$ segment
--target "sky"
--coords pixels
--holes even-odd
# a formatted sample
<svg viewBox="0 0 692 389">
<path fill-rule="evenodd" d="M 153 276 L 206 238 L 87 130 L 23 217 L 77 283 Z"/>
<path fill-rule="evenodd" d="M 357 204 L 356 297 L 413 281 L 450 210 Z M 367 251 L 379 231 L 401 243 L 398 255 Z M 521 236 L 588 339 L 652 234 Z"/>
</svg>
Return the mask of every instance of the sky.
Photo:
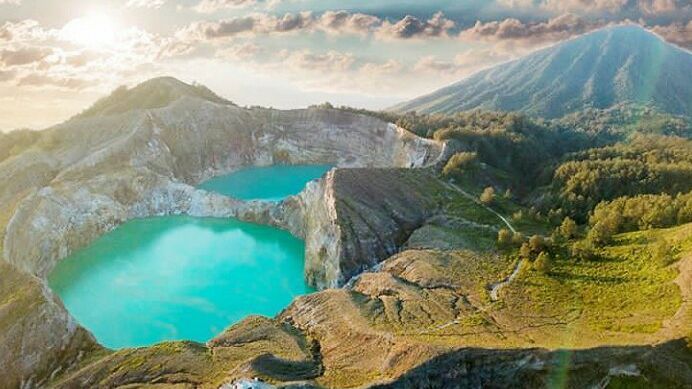
<svg viewBox="0 0 692 389">
<path fill-rule="evenodd" d="M 280 108 L 297 108 L 328 101 L 334 104 L 381 109 L 447 85 L 482 69 L 605 26 L 624 23 L 637 23 L 686 49 L 692 48 L 692 1 L 686 0 L 419 0 L 396 1 L 370 0 L 337 1 L 327 0 L 0 0 L 0 132 L 20 128 L 42 129 L 62 121 L 82 111 L 120 85 L 132 86 L 156 76 L 172 76 L 189 83 L 198 82 L 240 105 L 259 105 Z"/>
</svg>

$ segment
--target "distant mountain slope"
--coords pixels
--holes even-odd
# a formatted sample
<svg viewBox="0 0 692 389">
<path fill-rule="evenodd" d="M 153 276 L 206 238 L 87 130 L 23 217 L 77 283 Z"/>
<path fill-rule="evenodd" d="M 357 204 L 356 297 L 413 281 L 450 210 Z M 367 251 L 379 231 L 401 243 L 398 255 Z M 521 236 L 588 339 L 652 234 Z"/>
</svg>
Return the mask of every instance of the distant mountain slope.
<svg viewBox="0 0 692 389">
<path fill-rule="evenodd" d="M 85 117 L 123 113 L 135 109 L 144 109 L 161 108 L 184 96 L 200 98 L 219 104 L 233 105 L 233 103 L 217 95 L 206 87 L 201 85 L 190 85 L 171 77 L 159 77 L 144 82 L 130 89 L 124 86 L 117 89 L 108 96 L 99 100 L 92 106 L 78 116 Z"/>
<path fill-rule="evenodd" d="M 402 112 L 415 111 L 422 113 L 450 113 L 474 109 L 482 109 L 508 111 L 522 111 L 529 114 L 550 118 L 558 117 L 587 108 L 606 108 L 624 102 L 652 105 L 665 112 L 687 115 L 692 114 L 692 53 L 667 43 L 655 35 L 640 27 L 629 25 L 602 29 L 536 52 L 523 58 L 482 71 L 453 85 L 394 107 L 391 110 Z"/>
</svg>

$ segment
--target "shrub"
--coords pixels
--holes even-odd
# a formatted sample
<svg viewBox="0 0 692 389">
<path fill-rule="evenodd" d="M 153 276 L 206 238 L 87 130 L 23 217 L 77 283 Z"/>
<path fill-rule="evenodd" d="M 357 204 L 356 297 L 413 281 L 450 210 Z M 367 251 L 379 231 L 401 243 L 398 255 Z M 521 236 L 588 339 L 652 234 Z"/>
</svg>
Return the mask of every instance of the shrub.
<svg viewBox="0 0 692 389">
<path fill-rule="evenodd" d="M 538 235 L 533 235 L 529 240 L 528 245 L 529 243 L 529 249 L 534 253 L 540 253 L 544 250 L 545 246 L 545 242 L 542 236 Z"/>
<path fill-rule="evenodd" d="M 447 177 L 454 176 L 458 177 L 469 171 L 474 170 L 476 166 L 477 157 L 477 153 L 473 152 L 458 152 L 451 157 L 447 162 L 443 170 L 443 175 Z"/>
<path fill-rule="evenodd" d="M 509 247 L 512 243 L 513 237 L 511 233 L 508 229 L 503 228 L 498 231 L 497 242 L 499 247 Z"/>
<path fill-rule="evenodd" d="M 611 242 L 613 236 L 617 231 L 617 227 L 614 227 L 613 224 L 603 221 L 605 222 L 599 222 L 589 229 L 587 236 L 588 241 L 595 246 L 599 247 L 607 244 Z"/>
<path fill-rule="evenodd" d="M 538 255 L 537 259 L 533 262 L 533 268 L 541 273 L 546 274 L 551 271 L 552 265 L 552 260 L 547 252 L 543 252 Z"/>
<path fill-rule="evenodd" d="M 651 250 L 651 255 L 652 259 L 662 266 L 667 266 L 674 262 L 675 258 L 674 257 L 675 254 L 673 249 L 670 244 L 664 239 L 660 237 L 654 244 Z"/>
<path fill-rule="evenodd" d="M 276 164 L 286 164 L 290 162 L 290 153 L 286 150 L 275 150 L 273 153 L 273 163 Z"/>
<path fill-rule="evenodd" d="M 494 200 L 495 196 L 495 190 L 491 187 L 487 187 L 480 196 L 480 200 L 483 204 L 487 205 L 491 204 Z"/>
<path fill-rule="evenodd" d="M 527 259 L 531 259 L 532 257 L 532 251 L 528 243 L 524 242 L 521 246 L 519 252 L 521 257 Z"/>
<path fill-rule="evenodd" d="M 565 239 L 569 240 L 577 236 L 578 229 L 577 225 L 575 221 L 569 217 L 565 217 L 562 222 L 558 229 L 560 235 Z"/>
<path fill-rule="evenodd" d="M 579 260 L 589 261 L 597 259 L 597 253 L 590 241 L 585 239 L 585 240 L 578 241 L 572 244 L 570 251 L 572 256 L 573 257 Z"/>
<path fill-rule="evenodd" d="M 512 243 L 517 246 L 521 245 L 524 241 L 525 240 L 523 234 L 520 232 L 515 232 L 512 236 Z"/>
</svg>

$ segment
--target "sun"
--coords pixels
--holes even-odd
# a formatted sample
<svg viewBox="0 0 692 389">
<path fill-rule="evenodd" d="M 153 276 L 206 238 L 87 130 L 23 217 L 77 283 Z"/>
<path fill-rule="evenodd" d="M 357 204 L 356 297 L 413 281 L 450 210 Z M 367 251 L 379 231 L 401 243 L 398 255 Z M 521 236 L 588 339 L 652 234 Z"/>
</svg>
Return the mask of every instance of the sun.
<svg viewBox="0 0 692 389">
<path fill-rule="evenodd" d="M 116 43 L 118 29 L 116 23 L 108 15 L 100 13 L 92 13 L 80 18 L 74 19 L 66 24 L 63 28 L 61 33 L 64 39 L 79 45 L 90 48 L 97 48 L 110 46 Z"/>
</svg>

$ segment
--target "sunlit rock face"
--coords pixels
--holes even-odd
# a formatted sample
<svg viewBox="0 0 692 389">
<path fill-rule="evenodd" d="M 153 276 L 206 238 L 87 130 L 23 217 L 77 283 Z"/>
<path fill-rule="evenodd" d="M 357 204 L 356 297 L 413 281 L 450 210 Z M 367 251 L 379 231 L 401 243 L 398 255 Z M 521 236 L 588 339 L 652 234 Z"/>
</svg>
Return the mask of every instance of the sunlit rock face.
<svg viewBox="0 0 692 389">
<path fill-rule="evenodd" d="M 44 131 L 19 154 L 0 161 L 0 221 L 2 229 L 2 257 L 9 264 L 7 274 L 31 280 L 33 291 L 26 299 L 15 299 L 27 283 L 2 281 L 0 301 L 13 300 L 13 312 L 27 311 L 21 318 L 0 310 L 0 327 L 9 329 L 0 340 L 0 368 L 11 373 L 4 380 L 30 387 L 37 386 L 84 355 L 81 350 L 98 347 L 90 336 L 80 329 L 45 284 L 45 278 L 58 261 L 124 222 L 133 218 L 177 214 L 196 216 L 232 217 L 278 226 L 306 239 L 306 276 L 313 285 L 323 287 L 341 285 L 352 274 L 376 262 L 380 255 L 364 257 L 363 262 L 344 266 L 341 261 L 348 249 L 339 242 L 364 235 L 343 233 L 337 220 L 340 207 L 333 188 L 339 181 L 333 179 L 311 184 L 302 196 L 282 203 L 245 202 L 198 189 L 193 186 L 205 179 L 251 165 L 290 164 L 328 164 L 340 167 L 420 167 L 435 163 L 443 150 L 442 144 L 419 138 L 393 125 L 372 117 L 331 109 L 312 109 L 285 111 L 258 108 L 244 109 L 171 79 L 150 82 L 134 96 L 126 95 L 97 104 L 98 108 Z M 148 89 L 165 88 L 163 101 Z M 50 347 L 43 343 L 17 339 L 44 339 L 51 338 Z M 139 94 L 148 98 L 138 105 Z"/>
<path fill-rule="evenodd" d="M 0 198 L 9 198 L 23 191 L 29 192 L 7 227 L 4 253 L 6 260 L 29 273 L 44 277 L 58 260 L 126 220 L 137 217 L 172 214 L 188 214 L 196 216 L 240 216 L 261 212 L 268 205 L 244 203 L 195 189 L 192 185 L 206 178 L 249 165 L 330 163 L 338 166 L 409 167 L 422 166 L 432 162 L 438 157 L 441 147 L 438 143 L 416 137 L 395 126 L 374 118 L 341 111 L 317 109 L 282 111 L 263 109 L 245 109 L 184 96 L 167 107 L 148 110 L 129 111 L 115 116 L 77 118 L 49 130 L 35 148 L 0 165 L 0 179 L 13 184 L 0 193 Z"/>
<path fill-rule="evenodd" d="M 280 214 L 284 218 L 275 224 L 284 225 L 295 234 L 304 238 L 306 243 L 305 269 L 307 281 L 319 289 L 342 286 L 359 273 L 372 267 L 397 252 L 413 231 L 419 227 L 439 209 L 433 194 L 444 190 L 441 183 L 430 174 L 405 173 L 405 169 L 338 169 L 329 172 L 321 181 L 312 183 L 299 195 L 289 199 L 282 204 Z"/>
</svg>

